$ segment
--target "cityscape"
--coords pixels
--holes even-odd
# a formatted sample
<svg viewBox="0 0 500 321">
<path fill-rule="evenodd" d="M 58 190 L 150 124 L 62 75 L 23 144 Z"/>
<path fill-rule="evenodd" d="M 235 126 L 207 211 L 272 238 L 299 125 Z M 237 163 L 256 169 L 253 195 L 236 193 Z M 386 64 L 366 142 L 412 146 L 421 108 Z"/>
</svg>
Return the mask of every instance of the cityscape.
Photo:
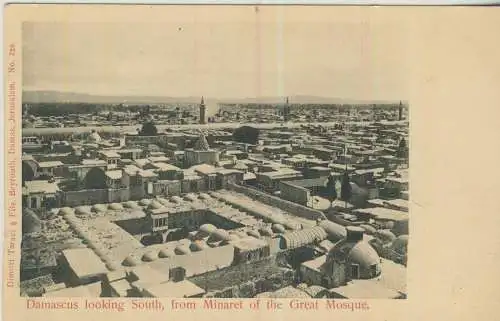
<svg viewBox="0 0 500 321">
<path fill-rule="evenodd" d="M 38 124 L 23 129 L 23 232 L 21 274 L 23 296 L 186 297 L 266 297 L 356 298 L 378 294 L 384 298 L 405 298 L 408 232 L 408 108 L 401 103 L 387 106 L 333 106 L 297 105 L 285 98 L 282 104 L 261 112 L 250 105 L 234 106 L 232 111 L 223 104 L 214 117 L 207 117 L 205 101 L 201 98 L 196 113 L 175 107 L 172 126 L 159 107 L 142 106 L 138 112 L 119 112 L 77 113 L 58 117 L 33 115 L 31 104 L 25 104 L 24 124 Z M 326 122 L 307 123 L 307 116 L 320 114 Z M 88 129 L 86 121 L 116 130 Z M 126 131 L 135 123 L 142 124 L 136 131 Z M 120 117 L 123 127 L 115 124 L 115 117 Z M 256 123 L 235 123 L 238 118 Z M 62 127 L 51 128 L 55 120 Z M 75 123 L 86 125 L 82 127 L 70 127 Z M 198 119 L 198 127 L 191 120 Z"/>
<path fill-rule="evenodd" d="M 387 41 L 398 39 L 398 28 L 347 23 L 339 30 L 327 20 L 313 24 L 284 22 L 294 33 L 294 41 L 282 42 L 266 35 L 253 23 L 234 22 L 229 13 L 223 23 L 207 18 L 203 25 L 183 24 L 143 24 L 27 23 L 23 30 L 22 165 L 22 236 L 20 270 L 20 296 L 31 297 L 100 298 L 263 298 L 348 299 L 406 299 L 409 228 L 409 183 L 410 109 L 399 77 L 399 56 L 376 56 L 376 65 L 363 57 L 365 32 L 393 32 Z M 275 17 L 273 7 L 259 10 L 244 6 L 232 9 L 250 17 Z M 278 52 L 288 64 L 277 68 L 273 48 L 286 43 Z M 274 23 L 262 22 L 268 33 L 276 29 Z M 324 39 L 343 44 L 333 50 Z M 314 49 L 314 54 L 302 55 L 303 46 Z M 126 42 L 119 40 L 127 32 Z"/>
</svg>

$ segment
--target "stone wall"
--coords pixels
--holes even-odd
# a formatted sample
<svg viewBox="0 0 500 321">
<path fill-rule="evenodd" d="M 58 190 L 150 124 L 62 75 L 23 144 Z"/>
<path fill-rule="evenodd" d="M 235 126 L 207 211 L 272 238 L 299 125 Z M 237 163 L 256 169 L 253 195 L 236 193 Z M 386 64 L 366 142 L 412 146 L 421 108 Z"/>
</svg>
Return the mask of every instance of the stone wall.
<svg viewBox="0 0 500 321">
<path fill-rule="evenodd" d="M 62 192 L 61 206 L 66 206 L 71 207 L 83 205 L 89 205 L 101 203 L 108 203 L 108 189 L 95 189 L 93 190 L 88 190 L 72 191 Z"/>
<path fill-rule="evenodd" d="M 325 215 L 322 212 L 285 200 L 260 191 L 255 189 L 235 184 L 228 184 L 228 188 L 240 193 L 244 194 L 254 199 L 270 206 L 276 207 L 293 215 L 312 220 L 322 219 L 326 219 Z"/>
</svg>

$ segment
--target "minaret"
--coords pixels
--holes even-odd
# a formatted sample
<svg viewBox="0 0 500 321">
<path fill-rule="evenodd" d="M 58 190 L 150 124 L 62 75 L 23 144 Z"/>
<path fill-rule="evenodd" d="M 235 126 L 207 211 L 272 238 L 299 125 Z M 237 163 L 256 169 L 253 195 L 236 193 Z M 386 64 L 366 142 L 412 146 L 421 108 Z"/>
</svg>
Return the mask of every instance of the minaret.
<svg viewBox="0 0 500 321">
<path fill-rule="evenodd" d="M 403 106 L 402 101 L 400 101 L 399 108 L 399 121 L 403 120 Z"/>
<path fill-rule="evenodd" d="M 284 121 L 287 122 L 289 121 L 289 114 L 290 110 L 289 103 L 289 98 L 287 95 L 285 104 L 284 109 Z"/>
<path fill-rule="evenodd" d="M 202 95 L 201 102 L 199 108 L 199 124 L 205 124 L 206 122 L 205 118 L 206 108 L 204 101 L 204 99 Z"/>
</svg>

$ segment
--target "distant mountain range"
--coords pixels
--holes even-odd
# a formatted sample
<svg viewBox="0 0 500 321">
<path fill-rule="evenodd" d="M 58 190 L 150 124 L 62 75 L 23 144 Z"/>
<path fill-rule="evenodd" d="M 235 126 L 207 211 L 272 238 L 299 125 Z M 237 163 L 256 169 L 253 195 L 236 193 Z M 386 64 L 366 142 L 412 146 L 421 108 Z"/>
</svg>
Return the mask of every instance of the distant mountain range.
<svg viewBox="0 0 500 321">
<path fill-rule="evenodd" d="M 23 95 L 22 99 L 23 103 L 82 103 L 105 104 L 117 104 L 121 103 L 128 104 L 159 104 L 182 103 L 199 103 L 202 97 L 179 97 L 157 96 L 121 96 L 95 95 L 80 93 L 52 91 L 23 91 Z M 365 100 L 361 100 L 321 97 L 317 96 L 299 95 L 289 96 L 289 103 L 312 104 L 390 104 L 399 103 L 399 101 Z M 270 104 L 285 103 L 285 97 L 266 97 L 252 98 L 216 99 L 209 97 L 205 97 L 206 103 L 228 103 L 243 104 L 258 103 L 262 104 L 266 103 Z"/>
</svg>

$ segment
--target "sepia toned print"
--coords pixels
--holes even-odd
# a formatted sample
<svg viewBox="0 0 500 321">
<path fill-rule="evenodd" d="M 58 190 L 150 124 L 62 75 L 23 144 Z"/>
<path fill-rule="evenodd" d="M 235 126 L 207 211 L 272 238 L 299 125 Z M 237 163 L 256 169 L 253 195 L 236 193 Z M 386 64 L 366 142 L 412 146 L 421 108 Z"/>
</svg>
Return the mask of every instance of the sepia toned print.
<svg viewBox="0 0 500 321">
<path fill-rule="evenodd" d="M 171 21 L 56 22 L 27 21 L 22 24 L 22 237 L 20 267 L 20 295 L 27 297 L 113 298 L 194 298 L 405 299 L 409 233 L 409 109 L 403 40 L 406 31 L 393 22 L 287 20 L 286 12 L 264 6 L 246 6 L 240 20 L 220 19 L 190 15 Z M 214 309 L 238 302 L 206 301 Z M 396 50 L 390 55 L 381 54 L 387 47 Z M 388 32 L 392 37 L 379 37 Z"/>
</svg>

